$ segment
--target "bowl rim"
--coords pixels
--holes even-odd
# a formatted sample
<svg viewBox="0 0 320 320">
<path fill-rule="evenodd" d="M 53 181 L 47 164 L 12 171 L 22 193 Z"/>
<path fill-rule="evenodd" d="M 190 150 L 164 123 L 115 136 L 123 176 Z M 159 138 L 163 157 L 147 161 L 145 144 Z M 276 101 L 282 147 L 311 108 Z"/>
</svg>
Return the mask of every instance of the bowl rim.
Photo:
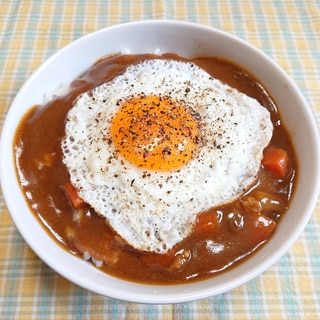
<svg viewBox="0 0 320 320">
<path fill-rule="evenodd" d="M 14 179 L 18 180 L 15 173 L 9 172 L 14 161 L 13 156 L 6 157 L 12 139 L 12 131 L 10 131 L 11 119 L 15 116 L 14 109 L 16 102 L 25 92 L 38 75 L 53 62 L 60 58 L 66 51 L 81 44 L 92 37 L 98 36 L 110 31 L 135 27 L 147 27 L 151 25 L 159 27 L 172 28 L 176 27 L 189 28 L 194 28 L 228 38 L 245 47 L 259 55 L 273 66 L 281 76 L 285 78 L 288 84 L 297 94 L 300 104 L 304 106 L 303 112 L 310 125 L 310 130 L 314 133 L 313 137 L 312 146 L 319 151 L 320 147 L 318 130 L 311 111 L 301 92 L 290 77 L 269 57 L 263 52 L 247 42 L 222 30 L 196 23 L 177 20 L 142 20 L 115 25 L 98 30 L 81 37 L 59 50 L 42 63 L 32 74 L 22 86 L 13 101 L 8 111 L 1 134 L 0 149 L 1 168 L 0 175 L 2 190 L 9 212 L 18 230 L 32 250 L 51 268 L 61 275 L 79 286 L 108 297 L 132 302 L 161 304 L 187 302 L 211 297 L 223 293 L 241 285 L 256 277 L 267 269 L 285 254 L 304 229 L 311 216 L 317 200 L 320 187 L 320 155 L 315 153 L 316 170 L 315 175 L 318 179 L 314 183 L 313 194 L 309 196 L 309 202 L 304 206 L 306 213 L 295 230 L 284 243 L 280 250 L 273 255 L 267 257 L 255 268 L 249 272 L 245 270 L 245 263 L 241 263 L 236 269 L 243 272 L 236 282 L 226 281 L 222 283 L 218 281 L 199 281 L 195 283 L 178 285 L 179 291 L 174 285 L 160 286 L 140 284 L 118 279 L 105 274 L 98 270 L 94 273 L 99 278 L 105 278 L 112 283 L 114 279 L 119 286 L 112 288 L 107 288 L 103 283 L 97 284 L 88 283 L 83 279 L 79 279 L 78 275 L 72 270 L 65 270 L 63 263 L 57 265 L 55 260 L 48 256 L 47 250 L 38 246 L 37 242 L 33 235 L 33 230 L 26 230 L 26 228 L 17 217 L 20 208 L 16 208 L 15 196 L 12 195 L 11 187 L 8 188 L 8 181 Z M 70 255 L 50 238 L 52 245 L 50 252 L 55 252 L 61 259 L 74 260 L 80 267 L 82 272 L 92 272 L 92 267 L 88 268 L 88 263 Z M 43 231 L 38 230 L 43 237 L 50 237 L 40 224 L 38 220 L 34 219 Z M 124 291 L 127 286 L 134 290 L 130 292 Z M 203 285 L 202 290 L 198 289 L 199 284 Z M 30 228 L 35 226 L 30 223 Z M 216 288 L 211 288 L 213 283 Z"/>
</svg>

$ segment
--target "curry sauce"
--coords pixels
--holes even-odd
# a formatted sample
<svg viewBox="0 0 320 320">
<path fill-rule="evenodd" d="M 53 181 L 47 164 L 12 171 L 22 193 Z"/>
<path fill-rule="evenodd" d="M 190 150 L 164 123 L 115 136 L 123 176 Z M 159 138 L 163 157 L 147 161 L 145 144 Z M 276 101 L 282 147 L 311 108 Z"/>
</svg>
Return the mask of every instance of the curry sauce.
<svg viewBox="0 0 320 320">
<path fill-rule="evenodd" d="M 277 107 L 265 88 L 256 78 L 241 67 L 231 62 L 215 57 L 201 57 L 190 60 L 210 74 L 251 97 L 256 99 L 269 110 L 275 130 L 269 147 L 283 150 L 287 156 L 287 163 L 284 176 L 279 177 L 262 164 L 255 184 L 234 202 L 212 209 L 199 215 L 193 233 L 164 255 L 136 251 L 125 243 L 90 206 L 85 204 L 76 208 L 68 199 L 65 188 L 69 181 L 69 174 L 62 161 L 61 141 L 64 136 L 66 115 L 78 95 L 111 80 L 125 70 L 127 66 L 147 59 L 160 58 L 151 54 L 143 55 L 116 55 L 103 58 L 98 61 L 85 73 L 71 83 L 69 92 L 62 96 L 56 97 L 44 105 L 34 107 L 25 115 L 16 132 L 14 150 L 18 175 L 21 182 L 21 186 L 32 211 L 53 238 L 66 250 L 75 255 L 94 263 L 103 271 L 114 276 L 132 281 L 146 283 L 169 284 L 200 280 L 206 278 L 235 266 L 243 260 L 248 258 L 270 238 L 287 210 L 292 196 L 297 175 L 297 163 L 290 137 L 282 122 Z M 160 57 L 181 60 L 186 60 L 173 54 L 165 54 Z"/>
</svg>

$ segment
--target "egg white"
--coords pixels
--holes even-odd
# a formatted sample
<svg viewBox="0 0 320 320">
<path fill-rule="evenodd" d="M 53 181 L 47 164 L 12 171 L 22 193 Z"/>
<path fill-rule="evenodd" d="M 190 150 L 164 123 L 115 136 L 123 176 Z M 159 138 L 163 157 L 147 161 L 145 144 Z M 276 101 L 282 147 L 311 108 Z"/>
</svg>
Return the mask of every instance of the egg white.
<svg viewBox="0 0 320 320">
<path fill-rule="evenodd" d="M 126 71 L 113 80 L 79 96 L 67 116 L 65 130 L 66 135 L 62 142 L 63 160 L 70 174 L 71 182 L 79 190 L 79 194 L 100 215 L 106 218 L 111 227 L 136 250 L 164 253 L 191 233 L 196 215 L 211 208 L 231 201 L 237 198 L 255 181 L 260 165 L 263 150 L 271 139 L 273 128 L 268 111 L 255 100 L 212 77 L 202 69 L 191 63 L 171 60 L 153 59 L 128 67 Z M 111 122 L 119 107 L 119 102 L 137 96 L 142 93 L 148 96 L 153 95 L 169 96 L 176 101 L 182 101 L 200 113 L 202 124 L 202 134 L 206 142 L 201 147 L 196 157 L 179 170 L 168 172 L 161 172 L 139 169 L 120 156 L 112 142 L 110 131 Z"/>
</svg>

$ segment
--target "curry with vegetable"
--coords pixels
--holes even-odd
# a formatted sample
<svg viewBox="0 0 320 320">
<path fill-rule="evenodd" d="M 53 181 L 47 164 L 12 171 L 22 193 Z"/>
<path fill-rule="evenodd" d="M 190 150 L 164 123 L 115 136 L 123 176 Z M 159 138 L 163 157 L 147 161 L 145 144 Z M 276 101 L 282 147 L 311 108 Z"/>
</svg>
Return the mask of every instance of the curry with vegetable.
<svg viewBox="0 0 320 320">
<path fill-rule="evenodd" d="M 253 76 L 241 67 L 231 62 L 215 57 L 199 57 L 191 60 L 210 74 L 251 97 L 256 99 L 269 110 L 274 128 L 272 140 L 264 152 L 257 180 L 240 198 L 235 201 L 199 214 L 192 234 L 176 245 L 166 254 L 140 252 L 127 245 L 107 224 L 96 212 L 79 197 L 77 191 L 70 182 L 68 172 L 62 161 L 61 140 L 64 135 L 65 116 L 78 95 L 112 79 L 123 72 L 127 66 L 145 59 L 153 59 L 154 55 L 144 55 L 118 55 L 102 58 L 80 77 L 71 83 L 69 92 L 62 96 L 56 97 L 43 105 L 34 107 L 25 115 L 16 133 L 14 150 L 18 175 L 21 181 L 21 187 L 33 213 L 54 240 L 73 255 L 86 259 L 108 274 L 132 281 L 144 283 L 171 284 L 204 279 L 234 267 L 252 255 L 270 239 L 288 208 L 293 195 L 298 166 L 290 137 L 283 123 L 277 106 L 261 83 Z M 173 54 L 165 54 L 161 57 L 180 60 L 184 59 Z"/>
</svg>

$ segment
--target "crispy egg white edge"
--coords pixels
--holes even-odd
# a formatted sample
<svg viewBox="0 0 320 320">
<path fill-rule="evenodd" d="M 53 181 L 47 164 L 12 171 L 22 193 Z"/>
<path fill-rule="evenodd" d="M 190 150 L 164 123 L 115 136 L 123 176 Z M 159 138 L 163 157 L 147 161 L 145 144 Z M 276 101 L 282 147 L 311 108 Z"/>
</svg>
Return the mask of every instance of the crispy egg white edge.
<svg viewBox="0 0 320 320">
<path fill-rule="evenodd" d="M 113 80 L 79 96 L 67 116 L 66 127 L 66 137 L 62 140 L 63 160 L 69 171 L 72 183 L 79 191 L 79 195 L 95 209 L 97 213 L 105 217 L 113 229 L 137 250 L 164 253 L 191 233 L 196 215 L 210 208 L 236 199 L 254 182 L 259 169 L 263 150 L 270 141 L 273 129 L 269 112 L 255 100 L 211 77 L 208 73 L 191 63 L 157 59 L 150 60 L 128 67 L 124 73 Z M 107 145 L 105 140 L 110 139 L 110 128 L 112 120 L 118 109 L 117 101 L 137 95 L 142 92 L 146 95 L 168 95 L 174 100 L 184 100 L 200 113 L 203 126 L 203 134 L 207 142 L 200 149 L 197 157 L 179 170 L 172 172 L 158 172 L 139 169 L 118 155 L 113 144 Z M 185 91 L 187 87 L 191 90 L 187 95 Z"/>
</svg>

